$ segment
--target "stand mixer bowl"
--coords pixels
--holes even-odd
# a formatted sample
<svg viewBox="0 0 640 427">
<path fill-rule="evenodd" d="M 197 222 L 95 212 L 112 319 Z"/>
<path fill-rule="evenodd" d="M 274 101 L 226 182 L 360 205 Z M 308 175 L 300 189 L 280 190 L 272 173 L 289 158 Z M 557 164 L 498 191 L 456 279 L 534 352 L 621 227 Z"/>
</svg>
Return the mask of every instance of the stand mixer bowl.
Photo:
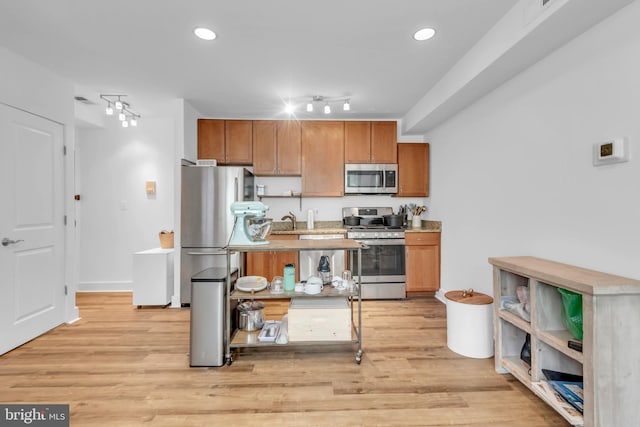
<svg viewBox="0 0 640 427">
<path fill-rule="evenodd" d="M 269 218 L 248 215 L 244 217 L 244 224 L 246 233 L 252 241 L 257 242 L 265 241 L 267 236 L 270 231 L 273 219 Z"/>
</svg>

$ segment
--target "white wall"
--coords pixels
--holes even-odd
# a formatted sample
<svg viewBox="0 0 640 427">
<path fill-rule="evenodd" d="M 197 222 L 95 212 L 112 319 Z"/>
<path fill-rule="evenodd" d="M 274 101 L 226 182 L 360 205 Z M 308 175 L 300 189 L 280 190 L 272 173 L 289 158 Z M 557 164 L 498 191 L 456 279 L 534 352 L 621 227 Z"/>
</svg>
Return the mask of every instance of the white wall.
<svg viewBox="0 0 640 427">
<path fill-rule="evenodd" d="M 183 99 L 177 99 L 172 102 L 173 110 L 175 141 L 174 170 L 174 207 L 175 239 L 174 244 L 176 251 L 174 254 L 174 292 L 172 300 L 172 307 L 180 307 L 180 288 L 181 268 L 179 256 L 181 236 L 180 228 L 181 220 L 181 167 L 182 159 L 186 159 L 194 162 L 197 160 L 197 119 L 202 116 L 191 104 Z"/>
<path fill-rule="evenodd" d="M 268 216 L 278 221 L 291 210 L 296 216 L 298 221 L 306 221 L 308 209 L 312 209 L 316 212 L 315 221 L 338 221 L 342 219 L 342 207 L 388 207 L 392 207 L 396 213 L 400 205 L 412 203 L 428 206 L 429 198 L 401 198 L 384 195 L 358 195 L 356 196 L 334 197 L 312 197 L 300 199 L 296 198 L 265 198 L 261 201 L 270 207 Z M 290 190 L 296 193 L 300 193 L 301 187 L 301 178 L 289 177 L 255 177 L 256 184 L 264 184 L 266 194 L 280 194 Z M 425 219 L 433 219 L 429 212 L 423 215 Z"/>
<path fill-rule="evenodd" d="M 431 142 L 431 216 L 443 221 L 442 250 L 442 291 L 472 287 L 491 294 L 492 276 L 487 258 L 493 256 L 532 255 L 640 279 L 640 126 L 640 26 L 640 2 L 635 2 L 566 45 L 427 134 L 425 139 Z M 629 163 L 598 167 L 592 166 L 592 147 L 594 143 L 618 136 L 628 137 L 632 159 Z"/>
<path fill-rule="evenodd" d="M 65 191 L 65 212 L 69 224 L 73 224 L 75 217 L 74 202 L 70 196 L 74 191 L 74 148 L 75 144 L 74 129 L 74 113 L 73 86 L 71 82 L 16 54 L 0 46 L 0 102 L 13 107 L 38 115 L 59 123 L 64 126 L 64 143 L 67 148 L 67 154 L 64 167 Z M 76 230 L 69 225 L 65 231 L 65 282 L 69 290 L 65 302 L 65 320 L 69 322 L 78 318 L 78 311 L 75 305 L 76 275 Z"/>
<path fill-rule="evenodd" d="M 165 118 L 142 117 L 137 127 L 122 128 L 116 118 L 105 120 L 105 129 L 77 129 L 77 164 L 78 190 L 82 200 L 78 203 L 79 254 L 79 290 L 130 290 L 132 277 L 132 253 L 160 246 L 158 234 L 161 229 L 174 229 L 174 120 Z M 145 182 L 149 180 L 156 181 L 156 195 L 146 195 Z"/>
</svg>

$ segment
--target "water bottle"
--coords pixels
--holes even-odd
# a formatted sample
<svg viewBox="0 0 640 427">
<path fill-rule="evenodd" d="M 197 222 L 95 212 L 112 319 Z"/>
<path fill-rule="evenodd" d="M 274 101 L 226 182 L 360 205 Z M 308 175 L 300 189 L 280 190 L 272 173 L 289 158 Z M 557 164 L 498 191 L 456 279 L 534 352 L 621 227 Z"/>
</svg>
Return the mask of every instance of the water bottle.
<svg viewBox="0 0 640 427">
<path fill-rule="evenodd" d="M 295 264 L 286 264 L 284 268 L 284 289 L 286 292 L 290 292 L 294 291 L 295 287 Z"/>
<path fill-rule="evenodd" d="M 307 229 L 314 229 L 314 213 L 313 209 L 309 209 L 307 213 Z"/>
<path fill-rule="evenodd" d="M 331 283 L 332 279 L 331 273 L 330 266 L 329 256 L 323 255 L 320 258 L 318 269 L 319 275 L 323 282 L 323 284 L 327 284 Z"/>
</svg>

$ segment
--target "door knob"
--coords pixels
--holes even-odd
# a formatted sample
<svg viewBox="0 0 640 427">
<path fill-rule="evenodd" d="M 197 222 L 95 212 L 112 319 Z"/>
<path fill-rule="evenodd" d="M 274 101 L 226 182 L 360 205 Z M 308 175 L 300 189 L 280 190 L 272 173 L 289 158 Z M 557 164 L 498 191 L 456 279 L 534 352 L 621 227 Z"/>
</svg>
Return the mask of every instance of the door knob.
<svg viewBox="0 0 640 427">
<path fill-rule="evenodd" d="M 3 246 L 7 246 L 11 244 L 15 244 L 23 241 L 22 239 L 14 240 L 9 239 L 9 238 L 6 237 L 2 239 L 1 243 Z"/>
</svg>

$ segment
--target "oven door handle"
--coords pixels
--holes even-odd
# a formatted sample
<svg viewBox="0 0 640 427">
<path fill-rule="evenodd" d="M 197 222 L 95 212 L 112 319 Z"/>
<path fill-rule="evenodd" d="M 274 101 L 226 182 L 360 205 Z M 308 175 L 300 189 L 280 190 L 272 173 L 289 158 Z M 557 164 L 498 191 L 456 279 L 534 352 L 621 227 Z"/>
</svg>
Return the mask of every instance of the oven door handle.
<svg viewBox="0 0 640 427">
<path fill-rule="evenodd" d="M 357 242 L 363 244 L 367 246 L 378 246 L 405 245 L 405 239 L 380 239 L 360 240 L 356 239 Z"/>
</svg>

